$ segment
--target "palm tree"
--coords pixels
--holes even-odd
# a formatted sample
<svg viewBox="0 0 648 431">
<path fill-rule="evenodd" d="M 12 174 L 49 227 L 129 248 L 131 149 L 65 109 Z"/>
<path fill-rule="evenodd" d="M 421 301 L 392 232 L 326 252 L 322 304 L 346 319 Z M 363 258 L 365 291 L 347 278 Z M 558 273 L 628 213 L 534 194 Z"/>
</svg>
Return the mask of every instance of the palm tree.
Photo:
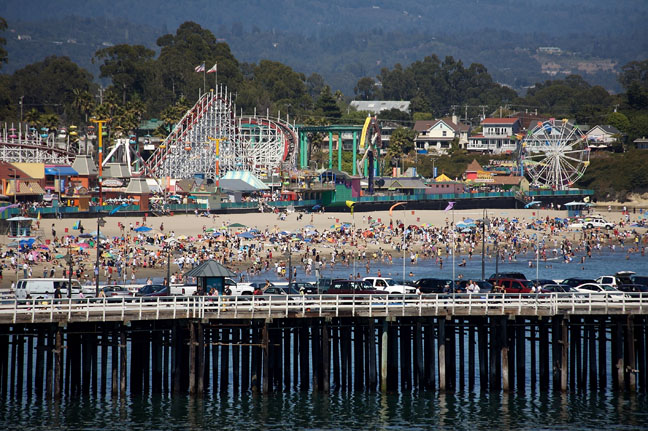
<svg viewBox="0 0 648 431">
<path fill-rule="evenodd" d="M 85 117 L 85 123 L 89 122 L 88 121 L 88 114 L 93 110 L 94 106 L 94 100 L 91 94 L 87 90 L 73 89 L 73 97 L 72 106 L 79 112 L 80 116 Z"/>
</svg>

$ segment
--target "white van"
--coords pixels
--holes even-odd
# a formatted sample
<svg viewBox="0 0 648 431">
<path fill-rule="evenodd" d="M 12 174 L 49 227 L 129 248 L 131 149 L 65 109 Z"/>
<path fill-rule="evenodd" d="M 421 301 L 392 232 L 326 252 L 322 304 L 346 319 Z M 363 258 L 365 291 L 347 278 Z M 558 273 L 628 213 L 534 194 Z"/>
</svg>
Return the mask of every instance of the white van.
<svg viewBox="0 0 648 431">
<path fill-rule="evenodd" d="M 68 294 L 68 279 L 64 278 L 31 278 L 29 279 L 22 279 L 18 281 L 16 285 L 15 296 L 18 299 L 38 299 L 53 298 L 57 287 L 60 289 L 62 298 L 67 298 Z M 71 293 L 73 298 L 78 298 L 82 288 L 78 280 L 73 279 Z"/>
</svg>

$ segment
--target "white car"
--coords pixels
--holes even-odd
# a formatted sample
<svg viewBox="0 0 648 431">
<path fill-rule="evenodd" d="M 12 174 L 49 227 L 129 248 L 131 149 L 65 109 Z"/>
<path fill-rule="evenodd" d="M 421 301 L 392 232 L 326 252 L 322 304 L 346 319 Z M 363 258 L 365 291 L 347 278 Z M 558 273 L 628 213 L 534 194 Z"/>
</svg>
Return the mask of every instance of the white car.
<svg viewBox="0 0 648 431">
<path fill-rule="evenodd" d="M 597 277 L 596 281 L 598 284 L 611 286 L 615 288 L 622 284 L 619 279 L 615 276 L 602 276 L 598 278 Z"/>
<path fill-rule="evenodd" d="M 383 290 L 390 294 L 416 294 L 416 288 L 412 286 L 408 286 L 396 283 L 393 279 L 389 278 L 379 277 L 365 277 L 362 281 L 374 288 L 379 290 Z"/>
<path fill-rule="evenodd" d="M 579 219 L 573 223 L 569 224 L 569 228 L 574 229 L 585 229 L 602 228 L 610 230 L 614 228 L 614 223 L 609 222 L 602 218 L 598 217 L 588 217 L 583 219 Z"/>
<path fill-rule="evenodd" d="M 623 297 L 624 293 L 618 290 L 610 285 L 594 283 L 584 283 L 574 288 L 577 292 L 591 294 L 602 295 L 609 296 L 613 300 L 618 300 Z"/>
</svg>

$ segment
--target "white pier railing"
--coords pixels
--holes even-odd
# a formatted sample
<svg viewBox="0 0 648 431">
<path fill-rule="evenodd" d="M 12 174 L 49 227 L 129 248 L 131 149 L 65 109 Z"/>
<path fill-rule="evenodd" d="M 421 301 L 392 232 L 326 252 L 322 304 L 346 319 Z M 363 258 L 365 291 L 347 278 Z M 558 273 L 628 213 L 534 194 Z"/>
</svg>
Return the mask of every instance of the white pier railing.
<svg viewBox="0 0 648 431">
<path fill-rule="evenodd" d="M 615 315 L 648 313 L 648 294 L 627 294 L 617 295 L 575 293 L 577 294 L 486 294 L 428 295 L 375 295 L 241 296 L 217 297 L 201 296 L 187 297 L 179 296 L 148 298 L 112 298 L 3 300 L 0 304 L 0 324 L 29 323 L 103 321 L 127 321 L 173 319 L 237 319 L 303 317 L 340 317 L 433 316 L 446 315 L 469 316 L 502 315 L 531 316 L 570 315 Z"/>
</svg>

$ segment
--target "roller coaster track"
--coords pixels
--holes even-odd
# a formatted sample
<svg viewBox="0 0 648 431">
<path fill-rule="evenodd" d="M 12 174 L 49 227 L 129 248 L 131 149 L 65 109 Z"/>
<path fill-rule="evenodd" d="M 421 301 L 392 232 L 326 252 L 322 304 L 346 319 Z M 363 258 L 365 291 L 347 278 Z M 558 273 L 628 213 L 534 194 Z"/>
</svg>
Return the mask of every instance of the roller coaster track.
<svg viewBox="0 0 648 431">
<path fill-rule="evenodd" d="M 0 140 L 0 160 L 7 162 L 14 163 L 18 162 L 31 163 L 62 164 L 71 164 L 75 158 L 75 154 L 71 152 L 44 144 L 42 140 L 33 138 L 23 138 L 19 139 Z"/>
<path fill-rule="evenodd" d="M 204 94 L 176 125 L 171 132 L 148 159 L 144 160 L 138 155 L 141 167 L 137 175 L 151 177 L 191 178 L 197 173 L 204 174 L 206 178 L 214 178 L 216 174 L 215 165 L 218 158 L 221 174 L 231 170 L 246 170 L 256 173 L 266 172 L 286 163 L 294 165 L 297 148 L 297 135 L 292 126 L 279 120 L 265 117 L 244 117 L 237 119 L 227 90 L 220 87 L 216 92 L 212 91 Z M 219 152 L 215 151 L 219 144 Z"/>
</svg>

